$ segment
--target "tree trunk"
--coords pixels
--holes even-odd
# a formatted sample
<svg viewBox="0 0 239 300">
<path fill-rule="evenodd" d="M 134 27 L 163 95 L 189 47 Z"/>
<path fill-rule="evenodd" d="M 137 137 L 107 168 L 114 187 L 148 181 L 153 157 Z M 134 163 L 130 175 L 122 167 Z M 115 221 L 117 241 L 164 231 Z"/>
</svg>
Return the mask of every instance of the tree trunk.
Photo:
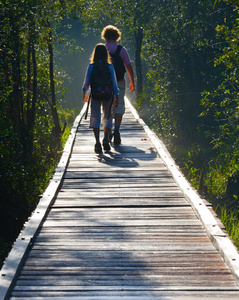
<svg viewBox="0 0 239 300">
<path fill-rule="evenodd" d="M 12 68 L 11 73 L 12 71 L 12 88 L 13 86 L 12 94 L 11 113 L 15 131 L 17 133 L 19 142 L 15 145 L 21 155 L 22 162 L 24 157 L 25 135 L 25 125 L 23 109 L 23 97 L 22 88 L 21 65 L 21 48 L 19 28 L 16 24 L 18 22 L 13 22 L 11 27 L 12 31 L 12 63 L 11 61 Z"/>
<path fill-rule="evenodd" d="M 30 22 L 29 31 L 28 37 L 29 37 L 28 43 L 27 66 L 27 81 L 26 114 L 26 126 L 24 154 L 24 160 L 28 163 L 30 163 L 32 159 L 34 138 L 33 131 L 35 123 L 36 113 L 37 89 L 37 66 L 35 54 L 35 21 Z M 31 78 L 33 73 L 33 79 Z"/>
<path fill-rule="evenodd" d="M 136 93 L 137 95 L 142 94 L 143 88 L 142 68 L 141 59 L 142 42 L 143 36 L 143 30 L 141 27 L 137 27 L 139 28 L 135 31 L 135 41 L 136 45 L 135 56 L 136 74 L 137 83 L 136 86 Z"/>
<path fill-rule="evenodd" d="M 59 119 L 56 107 L 55 85 L 54 78 L 54 70 L 53 65 L 54 67 L 54 62 L 53 57 L 54 59 L 53 53 L 52 34 L 51 28 L 49 20 L 47 20 L 48 34 L 48 42 L 49 60 L 49 64 L 50 80 L 51 100 L 51 109 L 54 125 L 53 133 L 53 137 L 55 141 L 59 146 L 60 142 L 60 136 L 61 130 L 60 126 Z"/>
</svg>

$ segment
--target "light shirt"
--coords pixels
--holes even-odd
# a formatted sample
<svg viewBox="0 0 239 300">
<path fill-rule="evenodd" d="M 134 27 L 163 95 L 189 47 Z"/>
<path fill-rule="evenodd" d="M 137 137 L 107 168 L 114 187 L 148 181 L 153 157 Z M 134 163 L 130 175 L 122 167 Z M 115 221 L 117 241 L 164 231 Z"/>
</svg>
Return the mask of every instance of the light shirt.
<svg viewBox="0 0 239 300">
<path fill-rule="evenodd" d="M 120 52 L 119 54 L 121 57 L 125 66 L 129 65 L 130 64 L 131 64 L 130 58 L 128 53 L 125 47 L 122 47 Z M 115 53 L 114 52 L 116 51 L 118 44 L 116 43 L 107 43 L 105 44 L 109 52 Z"/>
</svg>

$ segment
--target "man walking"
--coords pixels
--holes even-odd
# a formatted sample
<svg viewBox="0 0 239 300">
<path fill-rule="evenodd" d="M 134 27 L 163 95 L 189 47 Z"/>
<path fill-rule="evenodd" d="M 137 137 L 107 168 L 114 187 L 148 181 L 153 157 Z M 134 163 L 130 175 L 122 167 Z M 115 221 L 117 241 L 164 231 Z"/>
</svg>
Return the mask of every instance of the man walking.
<svg viewBox="0 0 239 300">
<path fill-rule="evenodd" d="M 114 132 L 113 137 L 114 135 L 114 144 L 118 146 L 121 142 L 120 132 L 119 131 L 122 120 L 123 115 L 125 111 L 125 101 L 124 103 L 125 89 L 126 81 L 124 77 L 126 70 L 130 79 L 129 88 L 130 92 L 133 92 L 135 90 L 134 81 L 134 75 L 133 70 L 129 56 L 129 55 L 125 47 L 123 47 L 117 44 L 121 37 L 121 33 L 116 26 L 108 25 L 103 30 L 101 34 L 102 39 L 104 39 L 106 43 L 106 46 L 111 55 L 116 75 L 118 87 L 120 91 L 118 101 L 118 106 L 114 108 L 114 112 L 113 110 L 115 122 Z"/>
</svg>

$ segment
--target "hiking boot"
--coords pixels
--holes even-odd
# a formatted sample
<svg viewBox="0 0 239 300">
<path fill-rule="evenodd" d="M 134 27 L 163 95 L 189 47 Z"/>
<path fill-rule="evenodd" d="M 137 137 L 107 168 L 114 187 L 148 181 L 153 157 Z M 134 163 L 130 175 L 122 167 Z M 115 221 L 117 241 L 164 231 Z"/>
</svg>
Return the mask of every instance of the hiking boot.
<svg viewBox="0 0 239 300">
<path fill-rule="evenodd" d="M 121 140 L 119 131 L 115 131 L 114 134 L 114 144 L 117 145 L 121 144 Z"/>
<path fill-rule="evenodd" d="M 109 151 L 111 148 L 109 142 L 109 140 L 105 138 L 103 140 L 103 144 L 104 150 Z"/>
<path fill-rule="evenodd" d="M 100 143 L 99 142 L 95 144 L 95 149 L 94 147 L 95 153 L 99 154 L 102 153 L 102 148 Z"/>
</svg>

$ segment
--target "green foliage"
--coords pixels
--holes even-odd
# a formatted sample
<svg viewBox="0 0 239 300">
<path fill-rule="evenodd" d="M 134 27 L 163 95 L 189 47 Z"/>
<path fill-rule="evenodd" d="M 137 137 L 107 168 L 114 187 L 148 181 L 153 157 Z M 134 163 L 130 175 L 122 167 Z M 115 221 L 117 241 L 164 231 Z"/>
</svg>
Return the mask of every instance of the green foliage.
<svg viewBox="0 0 239 300">
<path fill-rule="evenodd" d="M 192 186 L 198 190 L 202 189 L 201 188 L 201 183 L 203 174 L 202 167 L 203 163 L 202 159 L 202 155 L 200 149 L 197 145 L 193 145 L 192 149 L 188 150 L 187 156 L 183 158 L 182 163 L 184 163 L 184 168 L 181 169 L 186 173 L 187 179 L 191 182 Z"/>
<path fill-rule="evenodd" d="M 222 2 L 214 6 L 214 1 L 174 1 L 159 7 L 145 35 L 143 50 L 143 58 L 146 62 L 147 70 L 146 76 L 147 80 L 143 93 L 138 99 L 137 104 L 143 117 L 149 121 L 152 127 L 165 141 L 179 164 L 194 187 L 218 197 L 224 197 L 228 190 L 228 176 L 236 176 L 238 169 L 238 70 L 238 18 L 234 9 Z M 205 91 L 203 101 L 201 101 L 203 91 Z M 203 113 L 201 103 L 206 109 Z M 205 117 L 200 119 L 199 115 Z M 237 194 L 233 192 L 234 198 Z"/>
<path fill-rule="evenodd" d="M 1 237 L 0 240 L 0 268 L 4 262 L 5 257 L 7 253 L 11 250 L 11 244 L 7 242 L 5 242 Z"/>
<path fill-rule="evenodd" d="M 208 62 L 213 61 L 216 49 L 216 47 L 209 47 L 208 44 L 215 44 L 216 40 L 215 33 L 213 38 L 212 32 L 217 24 L 218 12 L 213 12 L 212 7 L 212 3 L 201 1 L 191 1 L 181 5 L 176 1 L 169 5 L 161 8 L 157 17 L 153 20 L 154 24 L 146 33 L 146 40 L 143 50 L 144 58 L 147 62 L 148 69 L 147 74 L 148 81 L 145 90 L 144 103 L 149 102 L 155 109 L 151 118 L 153 123 L 161 121 L 160 130 L 164 137 L 171 141 L 171 138 L 177 137 L 179 142 L 184 144 L 190 142 L 194 143 L 204 138 L 203 131 L 203 123 L 197 118 L 201 110 L 200 106 L 201 92 L 207 87 L 209 80 L 205 74 L 214 75 L 214 68 L 213 64 L 205 64 L 204 61 Z M 151 95 L 150 99 L 148 96 L 149 92 Z"/>
<path fill-rule="evenodd" d="M 224 195 L 227 191 L 231 197 L 238 198 L 239 194 L 238 188 L 234 188 L 231 185 L 228 189 L 229 182 L 234 181 L 235 184 L 239 185 L 239 124 L 239 80 L 238 82 L 239 74 L 238 68 L 239 62 L 238 54 L 239 46 L 239 33 L 238 2 L 234 1 L 229 4 L 235 3 L 234 11 L 236 12 L 231 20 L 231 24 L 227 25 L 227 19 L 225 18 L 224 23 L 216 27 L 218 37 L 223 41 L 221 54 L 214 60 L 215 68 L 221 70 L 219 84 L 216 89 L 204 91 L 204 96 L 202 100 L 202 105 L 205 109 L 201 115 L 203 118 L 211 118 L 212 122 L 212 126 L 208 128 L 207 135 L 211 138 L 211 142 L 214 148 L 220 155 L 219 159 L 221 164 L 219 172 L 213 169 L 209 174 L 209 177 L 216 177 L 223 187 Z"/>
<path fill-rule="evenodd" d="M 225 205 L 224 207 L 219 207 L 220 211 L 219 212 L 220 219 L 225 227 L 227 232 L 231 238 L 234 242 L 238 249 L 239 249 L 239 229 L 238 231 L 239 225 L 238 210 L 228 210 Z"/>
<path fill-rule="evenodd" d="M 208 192 L 216 197 L 221 198 L 225 195 L 227 186 L 227 177 L 225 173 L 224 167 L 225 166 L 219 162 L 221 161 L 212 160 L 214 161 L 209 162 L 208 167 L 207 176 L 205 180 L 205 184 L 207 187 Z"/>
<path fill-rule="evenodd" d="M 19 162 L 19 156 L 12 145 L 15 141 L 16 136 L 11 132 L 6 130 L 5 132 L 1 131 L 0 154 L 0 161 L 1 165 L 0 176 L 0 191 L 1 195 L 0 206 L 0 266 L 3 261 L 13 242 L 21 229 L 23 224 L 27 219 L 32 211 L 38 203 L 39 197 L 44 191 L 48 184 L 50 178 L 54 172 L 60 157 L 62 150 L 67 139 L 74 120 L 77 114 L 77 110 L 60 109 L 59 112 L 60 119 L 68 124 L 61 140 L 61 149 L 57 148 L 52 144 L 51 129 L 44 127 L 44 121 L 46 124 L 47 120 L 43 115 L 36 117 L 39 122 L 36 122 L 35 130 L 34 151 L 34 155 L 31 164 L 23 165 Z M 8 124 L 5 123 L 6 128 L 10 128 Z M 0 128 L 3 128 L 0 123 Z"/>
<path fill-rule="evenodd" d="M 59 116 L 62 121 L 67 123 L 67 125 L 61 139 L 62 143 L 62 145 L 66 145 L 65 144 L 69 136 L 71 129 L 72 126 L 75 119 L 79 113 L 78 109 L 76 109 L 70 110 L 65 108 L 61 108 L 59 112 Z"/>
</svg>

